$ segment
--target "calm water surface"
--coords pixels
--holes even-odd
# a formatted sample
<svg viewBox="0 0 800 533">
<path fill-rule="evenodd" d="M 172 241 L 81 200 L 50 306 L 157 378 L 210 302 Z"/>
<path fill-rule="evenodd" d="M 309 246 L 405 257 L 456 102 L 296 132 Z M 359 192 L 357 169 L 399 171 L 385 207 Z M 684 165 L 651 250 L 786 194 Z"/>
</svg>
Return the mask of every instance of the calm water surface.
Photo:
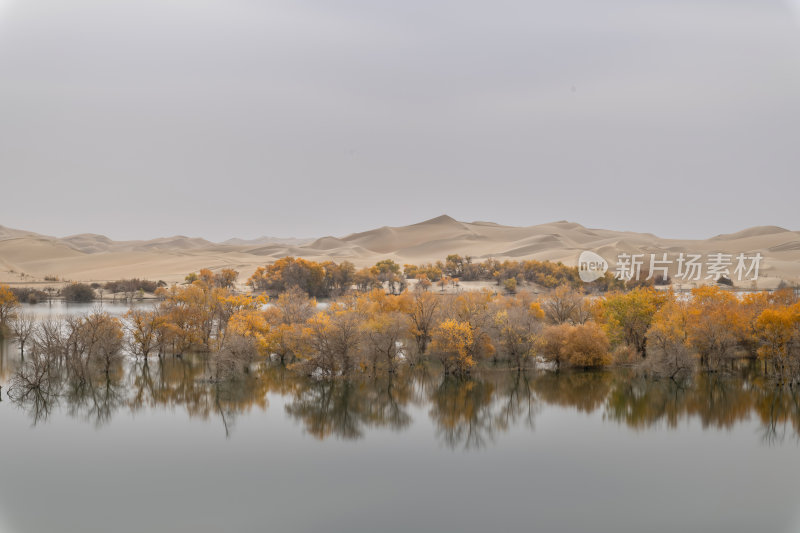
<svg viewBox="0 0 800 533">
<path fill-rule="evenodd" d="M 55 300 L 49 303 L 31 304 L 22 304 L 22 310 L 26 313 L 42 318 L 57 316 L 75 315 L 79 315 L 91 312 L 94 310 L 102 310 L 110 314 L 117 316 L 122 315 L 132 307 L 141 308 L 148 308 L 158 304 L 158 301 L 150 300 L 135 301 L 131 303 L 108 300 L 100 302 L 84 303 L 72 303 L 59 300 Z"/>
<path fill-rule="evenodd" d="M 434 531 L 650 532 L 655 531 L 800 532 L 800 395 L 774 389 L 745 374 L 734 378 L 700 376 L 691 384 L 644 380 L 622 372 L 520 374 L 487 368 L 472 380 L 445 379 L 435 371 L 416 370 L 398 377 L 331 383 L 301 379 L 280 368 L 265 367 L 234 383 L 209 383 L 204 357 L 129 362 L 106 382 L 105 377 L 82 388 L 64 384 L 57 395 L 14 401 L 7 396 L 7 382 L 21 359 L 16 345 L 5 343 L 0 354 L 0 383 L 4 384 L 0 409 L 0 531 L 13 533 L 44 532 Z"/>
</svg>

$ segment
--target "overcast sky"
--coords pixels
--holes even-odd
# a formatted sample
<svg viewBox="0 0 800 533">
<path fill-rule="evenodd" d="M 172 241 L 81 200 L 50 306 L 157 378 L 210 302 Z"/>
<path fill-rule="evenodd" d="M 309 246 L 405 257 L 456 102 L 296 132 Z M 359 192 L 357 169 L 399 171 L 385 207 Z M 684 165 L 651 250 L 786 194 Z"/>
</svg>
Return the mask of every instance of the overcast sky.
<svg viewBox="0 0 800 533">
<path fill-rule="evenodd" d="M 385 225 L 404 225 L 446 213 L 458 219 L 529 225 L 565 219 L 595 227 L 652 232 L 665 237 L 706 237 L 755 225 L 778 225 L 800 230 L 800 7 L 784 0 L 533 0 L 516 1 L 424 0 L 279 1 L 259 0 L 0 0 L 0 224 L 55 235 L 92 232 L 119 238 L 145 238 L 183 233 L 218 240 L 230 237 L 339 235 Z"/>
</svg>

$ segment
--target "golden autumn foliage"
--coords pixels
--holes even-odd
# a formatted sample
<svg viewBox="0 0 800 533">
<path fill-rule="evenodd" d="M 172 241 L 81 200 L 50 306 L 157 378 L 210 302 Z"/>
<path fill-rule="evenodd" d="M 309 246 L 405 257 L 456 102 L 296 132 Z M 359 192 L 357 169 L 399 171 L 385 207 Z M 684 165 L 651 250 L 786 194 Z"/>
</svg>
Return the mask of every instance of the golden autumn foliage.
<svg viewBox="0 0 800 533">
<path fill-rule="evenodd" d="M 164 331 L 167 323 L 167 318 L 164 314 L 159 313 L 157 309 L 147 310 L 132 308 L 124 315 L 126 320 L 126 328 L 129 334 L 129 347 L 132 353 L 137 356 L 142 356 L 146 358 L 154 351 L 158 350 L 163 352 L 163 347 L 160 341 L 160 333 Z"/>
<path fill-rule="evenodd" d="M 1 338 L 8 324 L 16 315 L 19 305 L 17 298 L 11 291 L 7 285 L 0 285 L 0 336 Z"/>
<path fill-rule="evenodd" d="M 661 373 L 671 376 L 692 372 L 696 360 L 705 370 L 718 371 L 731 365 L 734 359 L 746 357 L 763 359 L 766 374 L 783 382 L 800 379 L 800 306 L 793 291 L 785 290 L 747 294 L 740 298 L 728 291 L 712 286 L 695 288 L 687 299 L 671 295 L 655 315 L 647 333 L 648 345 L 648 357 L 654 354 L 658 356 L 657 366 Z"/>
<path fill-rule="evenodd" d="M 352 263 L 345 261 L 340 264 L 330 261 L 320 263 L 301 258 L 285 257 L 275 261 L 273 264 L 257 268 L 253 274 L 246 283 L 256 291 L 265 291 L 276 294 L 286 291 L 293 287 L 297 287 L 312 297 L 324 297 L 335 296 L 348 290 L 354 281 L 355 269 Z"/>
<path fill-rule="evenodd" d="M 604 330 L 594 322 L 587 323 L 571 326 L 567 336 L 567 340 L 565 348 L 567 361 L 573 366 L 587 368 L 604 366 L 611 363 L 610 344 Z"/>
<path fill-rule="evenodd" d="M 302 324 L 296 323 L 293 324 L 281 323 L 272 324 L 268 334 L 268 342 L 273 354 L 277 357 L 281 364 L 292 361 L 298 357 L 298 354 L 306 353 L 303 333 L 304 329 Z"/>
<path fill-rule="evenodd" d="M 688 307 L 687 336 L 689 343 L 700 358 L 701 363 L 705 369 L 716 369 L 725 360 L 733 357 L 740 341 L 746 336 L 748 324 L 738 299 L 734 294 L 714 286 L 707 286 L 693 289 Z"/>
<path fill-rule="evenodd" d="M 648 348 L 657 347 L 667 352 L 675 346 L 688 346 L 688 332 L 689 310 L 687 301 L 670 297 L 656 312 L 652 318 L 651 325 L 647 332 Z"/>
<path fill-rule="evenodd" d="M 266 317 L 265 313 L 259 310 L 249 309 L 242 309 L 234 313 L 227 322 L 227 334 L 253 339 L 260 354 L 264 356 L 269 356 L 272 352 L 272 344 L 271 327 Z"/>
<path fill-rule="evenodd" d="M 783 382 L 800 375 L 800 302 L 792 305 L 781 305 L 763 310 L 756 320 L 756 326 L 761 344 L 758 350 L 758 357 L 771 367 L 772 373 Z"/>
<path fill-rule="evenodd" d="M 789 384 L 800 379 L 800 309 L 793 291 L 748 294 L 740 298 L 733 292 L 708 285 L 680 295 L 646 286 L 623 292 L 586 294 L 569 283 L 537 296 L 524 290 L 525 270 L 519 265 L 484 262 L 509 272 L 521 267 L 513 279 L 522 280 L 513 291 L 466 291 L 452 284 L 461 276 L 469 278 L 476 264 L 467 258 L 449 256 L 440 277 L 448 291 L 428 290 L 418 284 L 412 290 L 398 283 L 401 267 L 389 259 L 357 272 L 352 265 L 284 258 L 257 270 L 248 282 L 256 292 L 245 295 L 236 291 L 236 271 L 203 269 L 188 277 L 192 283 L 159 288 L 156 293 L 161 300 L 153 309 L 133 308 L 122 323 L 130 353 L 140 357 L 202 353 L 213 361 L 219 379 L 249 370 L 256 361 L 273 360 L 304 373 L 327 378 L 364 374 L 396 373 L 403 365 L 414 366 L 438 358 L 447 374 L 465 376 L 480 364 L 503 364 L 520 370 L 533 368 L 544 359 L 556 367 L 595 368 L 615 363 L 633 365 L 652 373 L 675 378 L 698 370 L 716 372 L 734 369 L 737 358 L 761 359 L 765 373 Z M 17 307 L 12 293 L 0 286 L 0 309 L 8 318 Z M 319 305 L 314 295 L 338 295 Z M 426 275 L 408 265 L 404 269 L 422 278 Z M 271 301 L 261 291 L 275 292 Z"/>
<path fill-rule="evenodd" d="M 215 273 L 210 268 L 205 268 L 197 272 L 188 274 L 185 278 L 186 283 L 191 284 L 199 280 L 209 287 L 214 287 L 226 289 L 233 289 L 240 272 L 230 268 L 224 268 Z"/>
<path fill-rule="evenodd" d="M 228 289 L 232 289 L 240 273 L 234 269 L 226 268 L 217 273 L 214 277 L 214 282 L 216 286 L 221 288 Z"/>
<path fill-rule="evenodd" d="M 578 325 L 564 324 L 550 326 L 544 329 L 540 346 L 544 359 L 555 364 L 556 370 L 564 366 L 574 366 L 586 368 L 604 366 L 611 363 L 610 343 L 603 329 L 593 321 Z"/>
<path fill-rule="evenodd" d="M 304 361 L 295 368 L 300 368 L 310 374 L 319 371 L 325 376 L 330 377 L 350 374 L 356 366 L 356 361 L 360 344 L 360 328 L 364 317 L 349 305 L 334 303 L 327 312 L 319 312 L 308 320 L 303 330 L 304 344 L 304 351 L 296 355 Z"/>
<path fill-rule="evenodd" d="M 748 330 L 744 339 L 742 339 L 743 346 L 753 355 L 757 355 L 761 343 L 758 320 L 761 314 L 767 309 L 774 308 L 787 307 L 797 303 L 797 298 L 793 289 L 788 288 L 784 288 L 771 292 L 764 292 L 752 293 L 744 295 L 741 300 L 741 309 L 748 324 Z"/>
<path fill-rule="evenodd" d="M 494 355 L 496 350 L 490 334 L 493 323 L 492 313 L 495 297 L 487 291 L 477 291 L 475 292 L 464 292 L 456 296 L 449 306 L 448 315 L 458 321 L 469 324 L 472 332 L 472 343 L 470 347 L 470 352 L 475 359 L 485 359 Z"/>
<path fill-rule="evenodd" d="M 396 370 L 398 358 L 403 353 L 403 346 L 408 345 L 406 341 L 409 337 L 409 317 L 404 313 L 395 310 L 389 312 L 370 314 L 362 325 L 366 360 L 366 367 L 375 374 L 379 365 L 384 366 L 387 371 L 392 373 Z"/>
<path fill-rule="evenodd" d="M 162 300 L 156 313 L 162 318 L 156 329 L 161 345 L 160 354 L 167 350 L 178 355 L 187 351 L 206 351 L 220 347 L 215 345 L 222 340 L 230 318 L 241 311 L 258 311 L 267 301 L 264 296 L 257 296 L 233 294 L 227 289 L 216 286 L 213 282 L 209 284 L 209 274 L 205 274 L 188 286 L 174 286 L 166 288 L 159 288 L 156 293 Z"/>
<path fill-rule="evenodd" d="M 646 336 L 655 315 L 666 301 L 671 298 L 670 294 L 656 290 L 651 287 L 639 287 L 627 292 L 615 292 L 607 295 L 599 301 L 596 311 L 600 314 L 601 320 L 611 342 L 627 344 L 641 354 L 645 353 Z"/>
<path fill-rule="evenodd" d="M 688 324 L 689 318 L 688 301 L 676 298 L 670 293 L 666 301 L 654 315 L 650 327 L 647 332 L 647 361 L 645 367 L 651 374 L 668 377 L 674 379 L 688 376 L 694 370 L 696 359 L 693 355 L 688 339 Z"/>
<path fill-rule="evenodd" d="M 377 288 L 383 289 L 393 294 L 400 294 L 406 289 L 408 279 L 417 279 L 415 286 L 425 291 L 435 282 L 443 293 L 449 287 L 457 291 L 461 281 L 494 281 L 512 295 L 527 284 L 552 289 L 560 287 L 570 287 L 577 290 L 604 291 L 624 288 L 624 283 L 616 279 L 610 273 L 591 283 L 583 283 L 579 278 L 577 268 L 558 263 L 534 260 L 522 261 L 507 260 L 501 262 L 491 258 L 478 263 L 470 257 L 451 254 L 443 261 L 419 265 L 407 264 L 401 266 L 390 259 L 379 260 L 375 265 L 356 270 L 353 264 L 345 261 L 339 264 L 332 261 L 318 262 L 288 256 L 278 259 L 274 263 L 258 267 L 246 283 L 255 290 L 278 294 L 295 285 L 312 297 L 336 297 L 353 289 L 364 292 Z M 210 284 L 212 279 L 219 284 L 226 271 L 214 274 L 207 270 L 188 275 L 186 279 L 189 284 L 199 279 Z M 232 283 L 218 285 L 232 288 Z"/>
<path fill-rule="evenodd" d="M 284 257 L 265 267 L 258 267 L 247 283 L 255 290 L 277 293 L 283 292 L 293 286 L 298 287 L 311 296 L 317 297 L 326 295 L 325 284 L 326 271 L 322 264 L 304 259 L 291 257 Z"/>
<path fill-rule="evenodd" d="M 476 365 L 476 361 L 472 353 L 474 338 L 472 326 L 467 322 L 448 319 L 439 324 L 433 331 L 431 347 L 432 351 L 438 355 L 443 365 L 446 374 L 465 375 Z"/>
</svg>

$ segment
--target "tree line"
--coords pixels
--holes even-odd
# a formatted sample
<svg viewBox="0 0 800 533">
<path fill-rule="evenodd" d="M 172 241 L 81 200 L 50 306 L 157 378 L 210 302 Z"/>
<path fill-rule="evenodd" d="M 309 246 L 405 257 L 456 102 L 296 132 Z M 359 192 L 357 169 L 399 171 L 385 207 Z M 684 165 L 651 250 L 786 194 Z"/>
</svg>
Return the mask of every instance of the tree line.
<svg viewBox="0 0 800 533">
<path fill-rule="evenodd" d="M 272 264 L 257 268 L 253 275 L 247 280 L 247 285 L 256 291 L 278 294 L 293 286 L 297 286 L 311 296 L 319 298 L 336 297 L 351 289 L 366 292 L 376 288 L 384 288 L 393 294 L 399 294 L 409 286 L 409 279 L 426 289 L 436 283 L 442 287 L 456 285 L 461 281 L 490 281 L 501 287 L 506 292 L 513 293 L 526 284 L 534 284 L 539 287 L 550 289 L 563 285 L 599 292 L 625 288 L 625 284 L 610 273 L 591 283 L 581 282 L 577 267 L 571 267 L 558 262 L 531 260 L 524 261 L 487 259 L 483 261 L 475 261 L 472 257 L 452 254 L 443 261 L 419 265 L 407 264 L 402 266 L 390 259 L 379 260 L 375 265 L 358 269 L 348 261 L 337 263 L 333 261 L 317 262 L 300 258 L 286 257 L 277 260 Z"/>
<path fill-rule="evenodd" d="M 792 289 L 748 294 L 740 297 L 718 286 L 696 287 L 688 296 L 641 285 L 632 289 L 588 293 L 569 282 L 538 295 L 522 290 L 441 292 L 420 281 L 410 286 L 397 264 L 389 259 L 358 271 L 351 263 L 316 262 L 288 257 L 258 269 L 248 281 L 254 292 L 245 295 L 234 290 L 238 272 L 228 269 L 215 273 L 207 268 L 187 276 L 186 284 L 155 288 L 160 302 L 151 308 L 134 307 L 120 320 L 98 310 L 83 317 L 38 324 L 19 310 L 16 297 L 7 287 L 0 287 L 0 330 L 17 338 L 22 352 L 29 346 L 34 357 L 43 356 L 61 365 L 75 362 L 81 373 L 99 360 L 108 373 L 120 348 L 142 358 L 198 352 L 210 354 L 218 379 L 243 373 L 260 360 L 275 359 L 298 373 L 329 377 L 394 373 L 399 366 L 436 362 L 447 375 L 466 376 L 482 363 L 502 363 L 519 370 L 541 363 L 560 371 L 563 367 L 595 368 L 614 364 L 635 365 L 646 373 L 678 379 L 700 372 L 728 371 L 740 361 L 759 362 L 764 373 L 779 383 L 794 385 L 800 381 L 800 305 Z M 463 273 L 473 262 L 449 256 L 447 272 Z M 318 304 L 316 297 L 331 296 L 330 303 Z M 550 263 L 557 272 L 568 268 Z"/>
<path fill-rule="evenodd" d="M 395 294 L 385 289 L 347 292 L 324 306 L 294 285 L 269 301 L 266 295 L 238 294 L 207 277 L 185 285 L 158 288 L 159 303 L 151 308 L 133 307 L 121 320 L 98 310 L 84 316 L 36 321 L 18 309 L 14 296 L 6 287 L 0 288 L 0 328 L 17 339 L 23 354 L 29 346 L 33 360 L 42 357 L 58 365 L 71 365 L 78 376 L 98 367 L 109 374 L 123 349 L 139 357 L 181 355 L 192 352 L 209 353 L 219 380 L 246 371 L 259 360 L 274 359 L 301 373 L 326 377 L 395 373 L 399 366 L 436 362 L 447 375 L 466 376 L 482 363 L 502 363 L 519 370 L 544 362 L 557 370 L 566 367 L 593 368 L 614 364 L 635 365 L 648 373 L 678 379 L 698 372 L 730 371 L 738 361 L 760 362 L 764 373 L 778 382 L 793 385 L 800 379 L 800 305 L 793 290 L 747 294 L 743 298 L 715 286 L 695 288 L 689 297 L 647 287 L 592 296 L 564 284 L 541 296 L 525 292 L 502 294 L 485 291 L 441 293 L 420 287 Z"/>
</svg>

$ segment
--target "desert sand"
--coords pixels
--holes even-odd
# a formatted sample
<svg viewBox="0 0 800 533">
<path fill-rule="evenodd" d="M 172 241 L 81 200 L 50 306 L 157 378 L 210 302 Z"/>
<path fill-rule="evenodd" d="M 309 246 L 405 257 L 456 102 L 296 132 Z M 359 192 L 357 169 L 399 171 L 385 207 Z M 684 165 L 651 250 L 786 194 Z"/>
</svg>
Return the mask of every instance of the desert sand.
<svg viewBox="0 0 800 533">
<path fill-rule="evenodd" d="M 341 237 L 327 236 L 315 240 L 263 238 L 251 240 L 231 239 L 223 243 L 181 236 L 139 241 L 114 241 L 102 235 L 84 234 L 58 238 L 0 226 L 0 282 L 21 285 L 47 284 L 46 277 L 72 281 L 97 282 L 134 277 L 171 282 L 182 281 L 187 273 L 206 267 L 213 269 L 230 267 L 241 271 L 240 281 L 245 281 L 256 267 L 288 255 L 315 260 L 351 261 L 358 266 L 370 265 L 381 259 L 390 258 L 401 264 L 432 262 L 452 254 L 471 255 L 476 261 L 488 258 L 523 260 L 532 259 L 559 261 L 574 266 L 581 251 L 591 250 L 606 258 L 613 272 L 619 254 L 670 254 L 671 259 L 681 252 L 707 255 L 714 253 L 763 255 L 757 288 L 772 288 L 782 280 L 792 283 L 800 281 L 800 232 L 772 226 L 763 226 L 701 240 L 664 239 L 650 234 L 587 228 L 579 224 L 563 221 L 524 227 L 505 226 L 489 222 L 463 222 L 443 216 L 404 227 L 383 227 Z"/>
</svg>

